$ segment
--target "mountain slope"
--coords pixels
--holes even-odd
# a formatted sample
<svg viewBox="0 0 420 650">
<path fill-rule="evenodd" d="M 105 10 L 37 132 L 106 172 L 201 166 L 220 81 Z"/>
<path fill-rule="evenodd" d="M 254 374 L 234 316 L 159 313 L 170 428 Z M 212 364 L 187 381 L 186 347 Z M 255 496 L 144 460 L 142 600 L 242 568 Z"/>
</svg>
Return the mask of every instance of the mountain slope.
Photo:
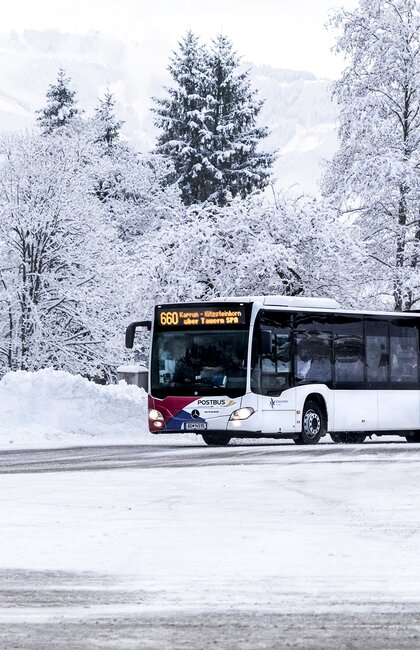
<svg viewBox="0 0 420 650">
<path fill-rule="evenodd" d="M 163 85 L 170 83 L 167 71 L 153 68 L 153 53 L 147 44 L 124 42 L 91 31 L 84 35 L 64 34 L 57 31 L 27 31 L 20 33 L 0 34 L 0 132 L 19 131 L 33 128 L 35 123 L 35 111 L 45 105 L 45 95 L 48 85 L 55 81 L 59 67 L 63 67 L 72 80 L 73 87 L 77 92 L 79 104 L 89 115 L 108 85 L 118 101 L 118 116 L 125 121 L 123 134 L 143 150 L 152 148 L 156 134 L 150 109 L 153 103 L 151 97 L 164 95 Z M 286 188 L 295 185 L 306 192 L 316 192 L 321 160 L 331 157 L 336 147 L 335 126 L 336 108 L 330 101 L 329 81 L 316 79 L 310 72 L 281 70 L 266 66 L 254 67 L 250 65 L 254 85 L 266 101 L 261 113 L 261 123 L 269 126 L 271 134 L 264 144 L 264 148 L 277 150 L 279 154 L 274 171 L 279 187 Z"/>
</svg>

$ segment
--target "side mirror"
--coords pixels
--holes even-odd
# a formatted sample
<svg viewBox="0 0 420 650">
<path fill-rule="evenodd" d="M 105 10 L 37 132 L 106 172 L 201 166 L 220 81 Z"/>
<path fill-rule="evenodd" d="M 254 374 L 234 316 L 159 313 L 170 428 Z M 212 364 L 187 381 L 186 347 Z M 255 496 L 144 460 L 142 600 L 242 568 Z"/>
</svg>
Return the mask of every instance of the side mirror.
<svg viewBox="0 0 420 650">
<path fill-rule="evenodd" d="M 273 336 L 271 330 L 264 329 L 260 331 L 260 350 L 262 355 L 270 355 L 272 352 L 272 346 Z"/>
<path fill-rule="evenodd" d="M 127 327 L 125 335 L 125 342 L 126 348 L 132 349 L 133 348 L 135 332 L 138 327 L 145 327 L 150 332 L 152 324 L 151 321 L 138 321 L 132 323 Z"/>
</svg>

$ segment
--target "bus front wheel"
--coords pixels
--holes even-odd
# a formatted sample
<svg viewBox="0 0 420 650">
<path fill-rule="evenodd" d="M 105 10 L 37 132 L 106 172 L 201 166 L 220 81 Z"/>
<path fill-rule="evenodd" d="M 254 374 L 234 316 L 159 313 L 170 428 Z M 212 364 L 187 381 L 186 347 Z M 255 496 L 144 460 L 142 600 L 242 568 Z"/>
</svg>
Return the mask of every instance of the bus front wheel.
<svg viewBox="0 0 420 650">
<path fill-rule="evenodd" d="M 322 435 L 324 435 L 326 430 L 326 419 L 322 409 L 318 405 L 316 402 L 308 401 L 305 405 L 303 414 L 302 429 L 298 438 L 294 439 L 295 444 L 306 445 L 318 443 Z"/>
<path fill-rule="evenodd" d="M 215 434 L 207 433 L 202 435 L 203 441 L 209 446 L 225 446 L 229 444 L 231 437 L 226 434 Z"/>
<path fill-rule="evenodd" d="M 363 433 L 353 432 L 344 432 L 342 433 L 330 433 L 330 436 L 334 443 L 343 444 L 359 444 L 363 443 L 367 436 Z"/>
</svg>

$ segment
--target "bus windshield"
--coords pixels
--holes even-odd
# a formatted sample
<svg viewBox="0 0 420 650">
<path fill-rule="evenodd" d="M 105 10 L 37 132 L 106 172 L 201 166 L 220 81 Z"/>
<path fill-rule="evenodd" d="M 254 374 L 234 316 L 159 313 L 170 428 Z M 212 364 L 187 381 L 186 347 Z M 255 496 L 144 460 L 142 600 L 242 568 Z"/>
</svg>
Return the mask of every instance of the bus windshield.
<svg viewBox="0 0 420 650">
<path fill-rule="evenodd" d="M 248 332 L 239 330 L 229 331 L 225 330 L 206 331 L 164 331 L 155 333 L 152 352 L 151 375 L 151 393 L 156 397 L 162 398 L 168 395 L 227 395 L 231 397 L 244 395 L 246 387 L 246 363 Z"/>
</svg>

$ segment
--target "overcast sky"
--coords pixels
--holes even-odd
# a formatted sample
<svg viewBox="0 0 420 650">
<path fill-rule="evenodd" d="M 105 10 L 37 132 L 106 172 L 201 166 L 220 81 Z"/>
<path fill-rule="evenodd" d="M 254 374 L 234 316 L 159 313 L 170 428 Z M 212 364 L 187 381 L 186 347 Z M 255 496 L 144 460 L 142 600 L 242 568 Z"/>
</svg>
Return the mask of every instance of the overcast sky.
<svg viewBox="0 0 420 650">
<path fill-rule="evenodd" d="M 237 51 L 247 61 L 257 64 L 267 64 L 276 67 L 311 71 L 320 77 L 337 78 L 343 66 L 343 61 L 329 50 L 334 42 L 334 35 L 326 30 L 325 26 L 330 10 L 336 7 L 354 8 L 358 4 L 357 0 L 85 0 L 74 0 L 66 3 L 55 0 L 13 0 L 2 7 L 1 30 L 48 29 L 80 33 L 90 30 L 94 30 L 123 39 L 127 39 L 154 46 L 156 64 L 166 61 L 172 49 L 176 48 L 177 41 L 189 28 L 201 36 L 204 43 L 218 33 L 223 33 L 230 37 Z"/>
</svg>

